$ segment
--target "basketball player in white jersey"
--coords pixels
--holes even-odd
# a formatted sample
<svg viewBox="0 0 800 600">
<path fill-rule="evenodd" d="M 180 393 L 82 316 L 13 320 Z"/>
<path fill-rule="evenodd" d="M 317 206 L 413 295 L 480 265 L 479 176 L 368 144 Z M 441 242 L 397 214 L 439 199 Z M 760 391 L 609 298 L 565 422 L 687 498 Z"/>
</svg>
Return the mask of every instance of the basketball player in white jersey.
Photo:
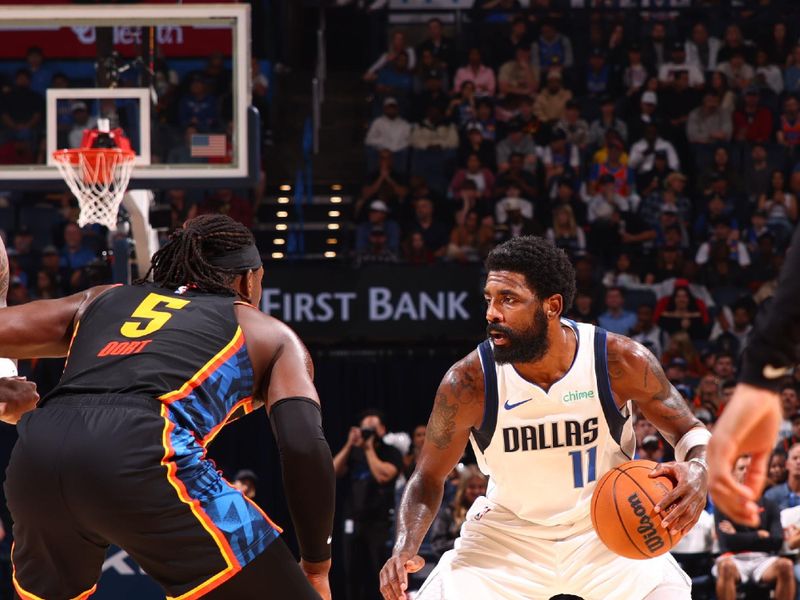
<svg viewBox="0 0 800 600">
<path fill-rule="evenodd" d="M 36 384 L 18 376 L 16 361 L 6 358 L 0 358 L 0 420 L 14 425 L 20 416 L 35 406 L 39 399 L 36 389 Z M 5 307 L 10 280 L 10 270 L 8 257 L 2 237 L 0 237 L 0 307 Z"/>
<path fill-rule="evenodd" d="M 416 553 L 441 503 L 444 481 L 470 440 L 482 470 L 490 477 L 487 495 L 474 503 L 453 550 L 446 553 L 415 597 L 419 600 L 547 600 L 562 593 L 590 600 L 690 600 L 690 581 L 669 555 L 638 561 L 619 557 L 604 546 L 590 525 L 590 500 L 596 483 L 609 469 L 632 458 L 636 446 L 630 417 L 632 401 L 675 448 L 677 462 L 661 465 L 653 472 L 673 477 L 678 484 L 655 509 L 665 513 L 664 528 L 674 532 L 687 532 L 698 519 L 706 501 L 707 472 L 703 456 L 710 435 L 668 381 L 657 359 L 645 348 L 626 337 L 563 319 L 575 293 L 574 271 L 566 255 L 542 238 L 520 237 L 498 246 L 487 258 L 488 277 L 485 288 L 489 339 L 449 370 L 439 388 L 419 460 L 402 498 L 393 555 L 381 571 L 381 592 L 386 600 L 404 599 L 408 572 L 417 572 L 424 562 Z"/>
</svg>

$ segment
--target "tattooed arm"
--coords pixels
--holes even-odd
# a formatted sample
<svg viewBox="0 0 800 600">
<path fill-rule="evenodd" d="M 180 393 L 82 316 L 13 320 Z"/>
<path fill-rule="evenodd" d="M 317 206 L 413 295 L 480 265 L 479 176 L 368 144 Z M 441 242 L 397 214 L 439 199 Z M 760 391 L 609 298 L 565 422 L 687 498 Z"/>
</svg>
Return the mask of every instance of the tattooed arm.
<svg viewBox="0 0 800 600">
<path fill-rule="evenodd" d="M 7 306 L 7 297 L 10 279 L 10 267 L 6 249 L 2 237 L 0 237 L 0 307 L 4 307 Z"/>
<path fill-rule="evenodd" d="M 381 592 L 386 599 L 397 600 L 404 599 L 408 573 L 418 571 L 425 562 L 416 554 L 441 504 L 445 479 L 462 456 L 472 428 L 480 426 L 483 416 L 483 376 L 477 352 L 473 352 L 448 371 L 439 387 L 427 428 L 425 443 L 420 453 L 416 468 L 405 489 L 398 514 L 397 538 L 392 556 L 380 572 Z"/>
<path fill-rule="evenodd" d="M 668 380 L 659 362 L 650 351 L 627 337 L 609 334 L 607 342 L 609 376 L 613 393 L 620 406 L 630 399 L 638 405 L 644 417 L 650 421 L 673 447 L 690 429 L 704 426 L 694 415 L 681 395 Z M 693 527 L 705 506 L 708 474 L 706 468 L 696 462 L 661 463 L 650 476 L 666 475 L 678 483 L 676 487 L 660 501 L 656 508 L 656 512 L 669 509 L 662 522 L 665 529 L 670 528 L 674 534 L 687 531 Z M 699 445 L 690 449 L 686 457 L 687 461 L 693 458 L 705 458 L 706 445 Z"/>
</svg>

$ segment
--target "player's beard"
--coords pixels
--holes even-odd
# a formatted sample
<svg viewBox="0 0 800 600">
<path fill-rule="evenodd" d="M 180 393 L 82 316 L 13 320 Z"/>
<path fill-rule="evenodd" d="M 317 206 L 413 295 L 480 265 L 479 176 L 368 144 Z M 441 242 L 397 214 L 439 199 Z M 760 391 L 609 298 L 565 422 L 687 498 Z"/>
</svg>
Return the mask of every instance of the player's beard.
<svg viewBox="0 0 800 600">
<path fill-rule="evenodd" d="M 535 312 L 532 324 L 527 328 L 521 331 L 516 331 L 506 326 L 491 322 L 487 327 L 487 335 L 493 332 L 505 334 L 506 339 L 504 345 L 494 345 L 494 360 L 498 364 L 533 362 L 542 358 L 549 348 L 548 330 L 548 324 L 543 308 L 539 307 Z"/>
</svg>

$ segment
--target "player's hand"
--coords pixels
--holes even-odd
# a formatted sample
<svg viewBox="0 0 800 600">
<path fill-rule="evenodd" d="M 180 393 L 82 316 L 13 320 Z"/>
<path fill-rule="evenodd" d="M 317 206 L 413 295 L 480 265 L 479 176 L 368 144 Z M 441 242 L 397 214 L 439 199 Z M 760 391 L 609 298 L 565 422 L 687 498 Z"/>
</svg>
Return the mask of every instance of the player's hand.
<svg viewBox="0 0 800 600">
<path fill-rule="evenodd" d="M 300 566 L 309 582 L 316 592 L 320 595 L 323 600 L 331 600 L 331 593 L 328 575 L 331 565 L 331 559 L 320 562 L 308 562 L 301 559 Z"/>
<path fill-rule="evenodd" d="M 685 534 L 696 524 L 706 504 L 707 498 L 708 474 L 703 466 L 693 462 L 671 462 L 660 464 L 650 473 L 650 477 L 666 476 L 677 482 L 675 488 L 665 496 L 654 508 L 656 513 L 663 513 L 662 526 L 670 531 L 671 535 Z"/>
<path fill-rule="evenodd" d="M 380 590 L 385 600 L 405 600 L 407 596 L 405 592 L 408 587 L 408 574 L 417 572 L 424 566 L 425 562 L 423 558 L 418 555 L 411 556 L 402 554 L 392 556 L 385 564 L 380 573 Z"/>
<path fill-rule="evenodd" d="M 754 527 L 758 525 L 760 509 L 756 502 L 764 487 L 768 470 L 768 460 L 778 433 L 782 417 L 780 397 L 771 391 L 740 383 L 736 386 L 733 396 L 716 424 L 707 451 L 707 459 L 709 466 L 709 488 L 715 506 L 734 521 Z M 752 458 L 743 483 L 736 482 L 732 474 L 735 461 L 741 454 L 750 454 Z"/>
<path fill-rule="evenodd" d="M 16 424 L 23 414 L 34 409 L 39 400 L 39 395 L 36 390 L 36 382 L 28 381 L 23 377 L 8 377 L 6 378 L 0 378 L 0 421 L 11 424 Z"/>
</svg>

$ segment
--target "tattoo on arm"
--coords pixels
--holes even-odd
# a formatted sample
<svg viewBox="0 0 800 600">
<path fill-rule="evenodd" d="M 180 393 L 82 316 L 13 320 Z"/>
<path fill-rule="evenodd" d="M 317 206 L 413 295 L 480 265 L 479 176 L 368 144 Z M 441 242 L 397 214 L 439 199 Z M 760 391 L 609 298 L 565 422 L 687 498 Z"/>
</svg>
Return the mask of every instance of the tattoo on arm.
<svg viewBox="0 0 800 600">
<path fill-rule="evenodd" d="M 0 307 L 5 307 L 7 304 L 7 296 L 10 278 L 10 267 L 6 249 L 1 237 L 0 240 Z"/>
<path fill-rule="evenodd" d="M 644 370 L 643 381 L 643 389 L 652 394 L 650 399 L 661 403 L 662 408 L 661 413 L 662 417 L 668 420 L 675 421 L 689 419 L 694 420 L 694 416 L 688 405 L 680 394 L 671 384 L 655 356 L 648 351 L 644 351 L 647 359 L 647 366 Z"/>
<path fill-rule="evenodd" d="M 448 393 L 440 389 L 437 395 L 428 425 L 426 434 L 428 438 L 438 449 L 442 450 L 448 447 L 452 440 L 455 429 L 455 416 L 458 410 L 457 403 L 449 403 Z"/>
</svg>

